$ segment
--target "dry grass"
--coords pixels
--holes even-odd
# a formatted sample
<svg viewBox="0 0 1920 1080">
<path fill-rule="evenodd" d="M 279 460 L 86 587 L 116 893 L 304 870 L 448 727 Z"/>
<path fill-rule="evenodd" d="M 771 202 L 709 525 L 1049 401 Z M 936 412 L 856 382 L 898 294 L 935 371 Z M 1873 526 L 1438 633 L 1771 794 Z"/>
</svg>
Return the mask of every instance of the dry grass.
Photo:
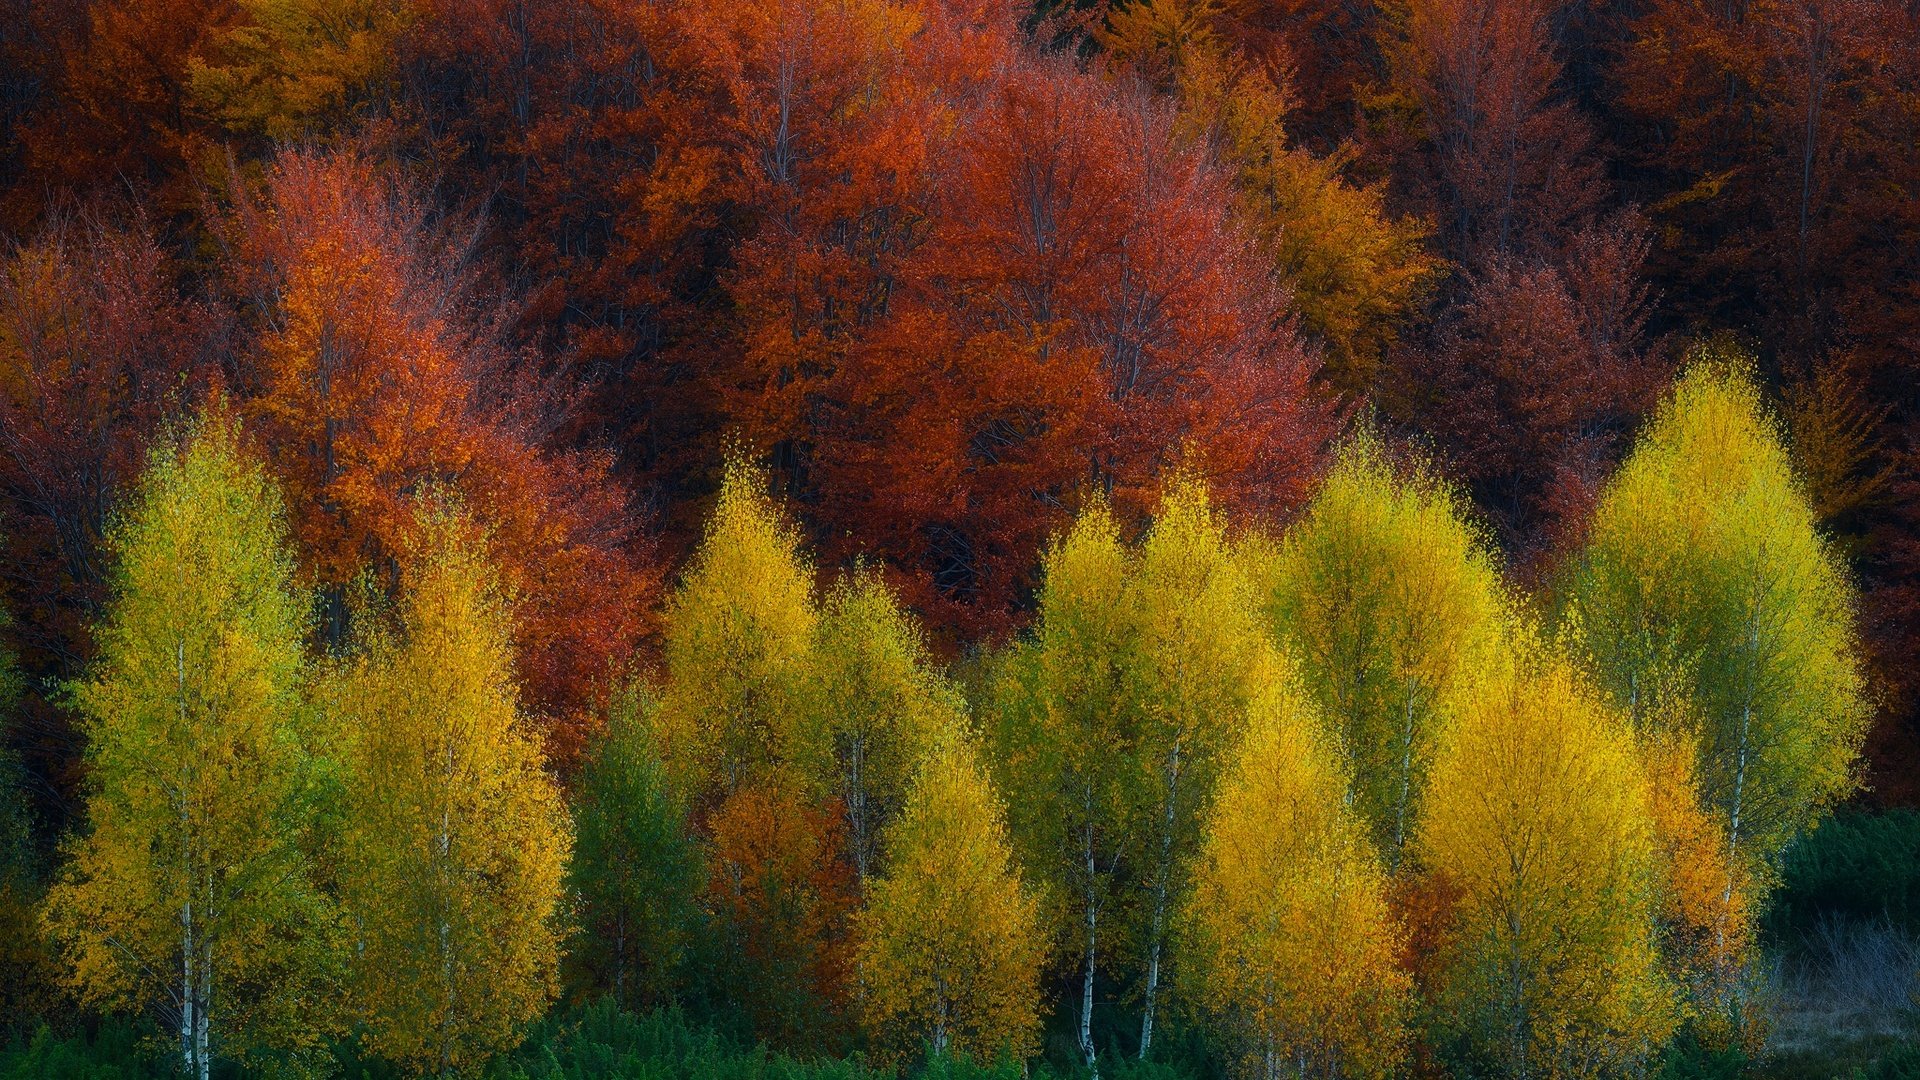
<svg viewBox="0 0 1920 1080">
<path fill-rule="evenodd" d="M 1870 1066 L 1888 1050 L 1920 1040 L 1920 941 L 1887 923 L 1827 919 L 1818 922 L 1797 947 L 1776 956 L 1767 978 L 1773 1021 L 1768 1047 L 1769 1075 L 1813 1078 L 1846 1077 Z"/>
</svg>

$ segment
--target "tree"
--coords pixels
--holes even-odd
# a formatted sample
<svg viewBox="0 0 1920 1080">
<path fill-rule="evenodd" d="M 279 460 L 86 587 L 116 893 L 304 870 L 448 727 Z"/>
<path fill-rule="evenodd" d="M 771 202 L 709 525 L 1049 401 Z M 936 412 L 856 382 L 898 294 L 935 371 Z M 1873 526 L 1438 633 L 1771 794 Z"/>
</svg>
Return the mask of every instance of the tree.
<svg viewBox="0 0 1920 1080">
<path fill-rule="evenodd" d="M 1343 175 L 1357 155 L 1350 146 L 1319 157 L 1289 137 L 1299 63 L 1325 57 L 1273 50 L 1273 37 L 1303 36 L 1310 23 L 1342 21 L 1312 4 L 1283 15 L 1251 5 L 1224 5 L 1215 0 L 1143 0 L 1110 9 L 1093 33 L 1115 71 L 1172 92 L 1180 106 L 1176 128 L 1182 138 L 1210 144 L 1233 172 L 1236 214 L 1286 286 L 1307 337 L 1327 351 L 1321 375 L 1341 394 L 1357 397 L 1372 389 L 1385 353 L 1418 303 L 1440 277 L 1441 264 L 1423 249 L 1429 227 L 1418 219 L 1389 217 L 1383 185 L 1356 186 Z"/>
<path fill-rule="evenodd" d="M 59 794 L 46 808 L 60 813 L 78 784 L 71 716 L 40 689 L 80 677 L 93 649 L 89 634 L 102 615 L 109 572 L 106 539 L 111 510 L 123 500 L 145 463 L 147 443 L 165 415 L 193 405 L 211 368 L 219 323 L 205 307 L 181 300 L 159 242 L 143 220 L 118 225 L 96 214 L 59 215 L 0 261 L 0 514 L 6 522 L 0 557 L 0 587 L 10 599 L 14 621 L 0 633 L 13 643 L 16 663 L 32 679 L 13 738 L 22 764 Z"/>
<path fill-rule="evenodd" d="M 832 805 L 822 806 L 804 797 L 784 771 L 748 779 L 728 793 L 707 819 L 711 849 L 706 902 L 719 955 L 707 964 L 717 1006 L 749 1022 L 753 1036 L 785 1049 L 844 1054 L 852 979 L 852 920 L 857 898 L 845 847 L 845 815 Z"/>
<path fill-rule="evenodd" d="M 890 829 L 886 871 L 872 883 L 868 905 L 859 920 L 863 1018 L 876 1044 L 894 1055 L 924 1046 L 932 1057 L 964 1056 L 983 1061 L 997 1054 L 1021 1060 L 1036 1050 L 1039 1025 L 1039 970 L 1044 953 L 1036 902 L 1013 861 L 1000 803 L 958 725 L 947 728 L 931 745 L 917 769 L 905 807 Z"/>
<path fill-rule="evenodd" d="M 410 0 L 239 0 L 240 21 L 213 34 L 203 54 L 190 58 L 186 70 L 194 103 L 234 131 L 260 135 L 281 142 L 324 132 L 382 104 L 381 98 L 390 94 L 395 43 L 416 17 Z"/>
<path fill-rule="evenodd" d="M 1562 7 L 1554 0 L 1404 0 L 1389 7 L 1378 31 L 1390 73 L 1387 90 L 1370 104 L 1384 119 L 1382 138 L 1394 139 L 1396 115 L 1411 117 L 1405 186 L 1438 225 L 1447 255 L 1471 269 L 1481 269 L 1497 256 L 1552 257 L 1577 230 L 1589 222 L 1604 190 L 1591 124 L 1559 90 L 1561 69 L 1550 30 Z"/>
<path fill-rule="evenodd" d="M 1493 558 L 1452 490 L 1422 465 L 1397 466 L 1376 436 L 1362 433 L 1343 449 L 1304 516 L 1277 545 L 1249 545 L 1246 560 L 1263 593 L 1267 620 L 1282 650 L 1300 664 L 1302 687 L 1339 737 L 1354 808 L 1390 869 L 1399 869 L 1423 800 L 1435 733 L 1448 696 L 1501 649 L 1509 604 Z"/>
<path fill-rule="evenodd" d="M 1383 402 L 1396 419 L 1419 427 L 1497 525 L 1500 539 L 1523 567 L 1536 571 L 1555 549 L 1575 544 L 1605 478 L 1626 448 L 1626 438 L 1664 386 L 1667 370 L 1644 340 L 1651 304 L 1641 270 L 1651 242 L 1637 213 L 1627 212 L 1582 229 L 1565 241 L 1565 249 L 1551 262 L 1498 257 L 1468 279 L 1466 296 L 1437 326 L 1431 347 L 1406 357 L 1384 387 Z"/>
<path fill-rule="evenodd" d="M 1121 601 L 1129 565 L 1111 511 L 1096 501 L 1046 550 L 1039 615 L 1032 640 L 1015 646 L 993 674 L 992 740 L 994 761 L 1010 797 L 1011 823 L 1024 865 L 1043 869 L 1049 911 L 1045 913 L 1062 952 L 1073 959 L 1080 988 L 1077 1018 L 1077 1048 L 1090 1066 L 1095 1060 L 1092 1020 L 1096 977 L 1100 969 L 1102 916 L 1112 896 L 1129 827 L 1129 760 L 1136 744 L 1124 710 L 1120 658 L 1127 628 Z"/>
<path fill-rule="evenodd" d="M 897 571 L 905 600 L 938 624 L 974 631 L 1010 626 L 1016 598 L 1031 585 L 1031 557 L 1083 488 L 1104 490 L 1120 514 L 1146 514 L 1187 447 L 1217 481 L 1214 496 L 1229 509 L 1282 511 L 1301 494 L 1332 419 L 1309 385 L 1318 360 L 1297 336 L 1285 297 L 1228 211 L 1231 193 L 1201 147 L 1178 144 L 1168 109 L 1045 60 L 1011 55 L 963 97 L 972 107 L 929 154 L 935 173 L 921 241 L 900 259 L 882 319 L 847 350 L 836 377 L 817 394 L 806 462 L 828 555 L 839 556 L 854 534 Z"/>
<path fill-rule="evenodd" d="M 686 793 L 671 781 L 660 755 L 654 730 L 656 702 L 649 690 L 638 684 L 615 697 L 606 730 L 594 746 L 577 780 L 573 814 L 576 832 L 569 872 L 571 891 L 580 898 L 582 924 L 592 943 L 570 950 L 571 962 L 585 969 L 590 985 L 608 992 L 622 1008 L 672 1003 L 684 960 L 699 929 L 698 901 L 703 889 L 705 868 L 688 818 Z"/>
<path fill-rule="evenodd" d="M 1672 989 L 1660 969 L 1654 932 L 1658 865 L 1651 799 L 1628 725 L 1565 657 L 1522 632 L 1509 654 L 1478 670 L 1441 728 L 1414 848 L 1420 867 L 1456 891 L 1452 920 L 1434 1001 L 1443 1023 L 1515 1078 L 1603 1075 L 1639 1067 L 1669 1038 L 1676 1020 Z"/>
<path fill-rule="evenodd" d="M 324 637 L 337 645 L 349 634 L 345 597 L 364 571 L 390 588 L 407 566 L 416 492 L 441 486 L 455 492 L 491 530 L 489 549 L 513 603 L 514 658 L 530 713 L 538 716 L 555 760 L 570 761 L 596 723 L 604 691 L 642 633 L 654 582 L 622 490 L 610 480 L 607 455 L 569 448 L 559 436 L 570 423 L 571 379 L 545 371 L 503 340 L 497 316 L 477 295 L 465 242 L 450 223 L 434 219 L 422 194 L 361 156 L 292 149 L 274 158 L 259 194 L 245 193 L 221 223 L 236 289 L 259 317 L 233 380 L 270 451 L 269 462 L 286 487 L 303 561 L 326 599 Z"/>
<path fill-rule="evenodd" d="M 825 597 L 798 693 L 798 715 L 790 753 L 795 770 L 820 794 L 837 800 L 845 812 L 847 842 L 858 885 L 863 889 L 880 865 L 879 839 L 905 800 L 915 766 L 937 733 L 960 723 L 966 707 L 958 689 L 933 669 L 917 625 L 900 606 L 877 573 L 863 568 L 837 582 Z"/>
<path fill-rule="evenodd" d="M 322 902 L 307 876 L 313 741 L 300 720 L 306 614 L 293 583 L 294 568 L 278 493 L 263 471 L 245 455 L 231 421 L 213 411 L 155 448 L 131 508 L 110 533 L 117 561 L 109 616 L 98 632 L 99 656 L 75 696 L 87 742 L 87 823 L 47 901 L 47 926 L 62 955 L 66 981 L 85 1002 L 112 1007 L 155 1008 L 177 1029 L 183 1069 L 206 1080 L 213 1058 L 309 1042 L 325 1032 L 325 1002 L 304 997 L 300 946 L 326 919 Z"/>
<path fill-rule="evenodd" d="M 1855 651 L 1853 591 L 1843 566 L 1822 535 L 1775 426 L 1765 412 L 1745 359 L 1708 351 L 1698 355 L 1601 498 L 1567 591 L 1568 624 L 1611 700 L 1641 728 L 1694 745 L 1700 796 L 1711 809 L 1725 841 L 1723 907 L 1766 871 L 1789 842 L 1815 825 L 1825 809 L 1849 791 L 1869 709 Z"/>
<path fill-rule="evenodd" d="M 1227 767 L 1211 810 L 1187 914 L 1194 964 L 1186 978 L 1194 998 L 1243 1054 L 1247 1074 L 1273 1080 L 1281 1076 L 1390 1076 L 1404 1053 L 1405 1026 L 1411 1002 L 1409 977 L 1397 965 L 1401 935 L 1387 903 L 1387 874 L 1362 821 L 1347 805 L 1348 784 L 1337 736 L 1322 727 L 1309 699 L 1288 675 L 1267 683 L 1252 705 L 1243 739 Z"/>
<path fill-rule="evenodd" d="M 1140 1054 L 1144 1058 L 1152 1048 L 1169 919 L 1175 901 L 1188 890 L 1188 876 L 1200 846 L 1205 808 L 1213 798 L 1222 760 L 1238 737 L 1251 701 L 1271 674 L 1272 659 L 1253 591 L 1229 544 L 1225 524 L 1197 476 L 1174 478 L 1154 523 L 1129 568 L 1121 605 L 1131 624 L 1119 658 L 1124 700 L 1137 741 L 1131 767 L 1137 778 L 1137 803 L 1130 813 L 1129 859 L 1141 876 L 1144 962 Z"/>
<path fill-rule="evenodd" d="M 352 943 L 348 994 L 377 1053 L 425 1072 L 471 1071 L 494 1052 L 513 1046 L 523 1025 L 542 1014 L 557 990 L 564 876 L 573 837 L 564 804 L 516 702 L 507 601 L 470 522 L 453 509 L 427 507 L 418 516 L 418 549 L 408 563 L 397 637 L 376 636 L 341 675 L 336 704 L 349 768 L 338 846 L 338 890 Z"/>
<path fill-rule="evenodd" d="M 752 781 L 766 778 L 783 760 L 792 738 L 795 675 L 807 664 L 820 617 L 813 597 L 812 568 L 801 556 L 797 532 L 781 519 L 765 491 L 765 475 L 737 457 L 729 459 L 716 505 L 708 519 L 705 537 L 665 609 L 664 682 L 658 711 L 663 755 L 708 808 Z"/>
</svg>

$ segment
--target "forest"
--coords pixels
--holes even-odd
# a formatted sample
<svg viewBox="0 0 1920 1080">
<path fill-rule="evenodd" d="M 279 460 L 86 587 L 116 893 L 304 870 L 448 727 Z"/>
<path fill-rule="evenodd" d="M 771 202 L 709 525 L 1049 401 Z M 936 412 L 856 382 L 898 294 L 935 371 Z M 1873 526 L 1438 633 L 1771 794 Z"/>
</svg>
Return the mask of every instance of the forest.
<svg viewBox="0 0 1920 1080">
<path fill-rule="evenodd" d="M 1916 1080 L 1920 1057 L 1920 2 L 1877 0 L 0 0 L 0 1080 L 310 1077 L 1166 1080 Z"/>
</svg>

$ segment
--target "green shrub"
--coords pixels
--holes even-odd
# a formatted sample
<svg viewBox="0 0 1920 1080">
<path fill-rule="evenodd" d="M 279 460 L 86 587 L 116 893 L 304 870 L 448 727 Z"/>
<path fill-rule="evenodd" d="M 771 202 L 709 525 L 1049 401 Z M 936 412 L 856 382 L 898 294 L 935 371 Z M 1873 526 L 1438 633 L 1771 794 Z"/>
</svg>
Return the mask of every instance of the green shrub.
<svg viewBox="0 0 1920 1080">
<path fill-rule="evenodd" d="M 1884 920 L 1910 933 L 1920 933 L 1920 811 L 1904 809 L 1880 813 L 1853 811 L 1838 813 L 1787 849 L 1781 868 L 1782 879 L 1767 919 L 1768 930 L 1777 942 L 1798 942 L 1821 918 Z"/>
</svg>

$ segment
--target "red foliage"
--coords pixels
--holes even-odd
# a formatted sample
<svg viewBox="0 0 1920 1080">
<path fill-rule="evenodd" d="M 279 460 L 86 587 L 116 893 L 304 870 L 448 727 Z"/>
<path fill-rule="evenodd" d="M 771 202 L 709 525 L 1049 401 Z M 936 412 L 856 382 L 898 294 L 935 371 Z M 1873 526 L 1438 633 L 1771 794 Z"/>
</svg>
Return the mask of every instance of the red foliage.
<svg viewBox="0 0 1920 1080">
<path fill-rule="evenodd" d="M 189 407 L 208 374 L 217 320 L 206 308 L 181 301 L 166 260 L 142 222 L 120 229 L 89 216 L 52 219 L 33 242 L 9 254 L 0 277 L 0 495 L 6 502 L 4 578 L 29 667 L 70 676 L 89 653 L 86 622 L 97 615 L 105 577 L 104 531 L 117 498 L 140 474 L 148 441 L 165 418 Z"/>
<path fill-rule="evenodd" d="M 549 748 L 565 761 L 578 749 L 600 691 L 643 634 L 655 582 L 619 488 L 609 481 L 605 454 L 550 448 L 547 438 L 565 423 L 572 401 L 562 375 L 541 371 L 533 357 L 507 348 L 470 287 L 458 230 L 433 220 L 418 196 L 357 157 L 288 152 L 273 165 L 260 198 L 237 205 L 227 223 L 236 283 L 261 316 L 234 380 L 269 459 L 287 490 L 297 540 L 315 581 L 335 599 L 336 634 L 342 595 L 362 570 L 391 582 L 407 552 L 416 496 L 438 487 L 455 492 L 490 530 L 490 545 L 516 603 L 517 671 L 530 705 L 551 722 Z"/>
<path fill-rule="evenodd" d="M 1555 6 L 1547 0 L 1413 0 L 1388 47 L 1395 84 L 1419 111 L 1420 146 L 1406 155 L 1419 164 L 1409 179 L 1417 200 L 1433 215 L 1454 258 L 1476 269 L 1500 258 L 1552 256 L 1596 211 L 1603 193 L 1591 124 L 1559 90 L 1560 65 L 1549 30 Z"/>
<path fill-rule="evenodd" d="M 1430 351 L 1405 358 L 1393 396 L 1397 412 L 1417 423 L 1501 526 L 1509 549 L 1525 560 L 1543 555 L 1550 539 L 1562 550 L 1579 539 L 1567 532 L 1579 528 L 1637 417 L 1652 405 L 1666 373 L 1643 349 L 1649 297 L 1639 272 L 1649 246 L 1639 219 L 1628 215 L 1586 230 L 1572 238 L 1562 265 L 1529 265 L 1501 258 L 1473 280 L 1469 293 Z"/>
</svg>

